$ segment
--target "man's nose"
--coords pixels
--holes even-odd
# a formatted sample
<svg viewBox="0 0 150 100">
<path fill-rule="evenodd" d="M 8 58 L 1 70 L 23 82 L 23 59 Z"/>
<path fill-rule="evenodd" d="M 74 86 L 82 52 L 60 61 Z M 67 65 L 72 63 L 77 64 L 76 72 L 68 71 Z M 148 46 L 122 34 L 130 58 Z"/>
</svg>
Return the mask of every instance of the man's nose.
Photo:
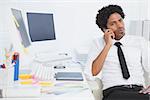
<svg viewBox="0 0 150 100">
<path fill-rule="evenodd" d="M 119 22 L 118 21 L 117 26 L 118 28 L 123 27 L 123 23 Z"/>
</svg>

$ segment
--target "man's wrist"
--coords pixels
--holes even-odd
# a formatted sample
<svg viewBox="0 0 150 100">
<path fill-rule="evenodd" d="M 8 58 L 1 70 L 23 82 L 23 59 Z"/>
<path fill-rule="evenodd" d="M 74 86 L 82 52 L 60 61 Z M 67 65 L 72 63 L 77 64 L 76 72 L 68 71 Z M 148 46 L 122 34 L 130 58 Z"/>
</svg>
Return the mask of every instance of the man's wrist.
<svg viewBox="0 0 150 100">
<path fill-rule="evenodd" d="M 113 44 L 109 44 L 109 43 L 105 45 L 106 48 L 110 48 L 112 45 Z"/>
</svg>

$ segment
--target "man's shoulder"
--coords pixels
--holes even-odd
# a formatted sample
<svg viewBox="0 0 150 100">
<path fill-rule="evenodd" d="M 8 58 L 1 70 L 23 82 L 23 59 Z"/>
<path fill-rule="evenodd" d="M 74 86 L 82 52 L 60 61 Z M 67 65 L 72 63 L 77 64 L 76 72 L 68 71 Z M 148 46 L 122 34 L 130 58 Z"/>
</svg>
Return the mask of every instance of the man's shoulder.
<svg viewBox="0 0 150 100">
<path fill-rule="evenodd" d="M 99 40 L 103 41 L 104 40 L 103 36 L 96 36 L 98 37 L 94 37 L 93 40 L 96 41 L 94 40 Z"/>
<path fill-rule="evenodd" d="M 143 43 L 145 41 L 144 37 L 140 36 L 132 35 L 127 35 L 126 38 L 126 44 L 129 46 L 135 46 L 140 47 Z"/>
<path fill-rule="evenodd" d="M 136 35 L 127 35 L 126 37 L 128 38 L 126 39 L 138 41 L 139 40 L 143 40 L 144 38 L 144 37 Z"/>
<path fill-rule="evenodd" d="M 134 35 L 127 35 L 128 38 L 138 38 L 136 39 L 140 38 L 144 38 L 142 36 Z"/>
<path fill-rule="evenodd" d="M 104 40 L 103 36 L 99 36 L 101 37 L 95 37 L 93 40 L 94 45 L 95 43 L 98 44 L 104 44 Z"/>
<path fill-rule="evenodd" d="M 95 37 L 91 40 L 90 44 L 91 48 L 95 48 L 99 50 L 102 48 L 103 48 L 103 47 L 105 43 L 103 36 L 98 36 L 100 37 Z"/>
</svg>

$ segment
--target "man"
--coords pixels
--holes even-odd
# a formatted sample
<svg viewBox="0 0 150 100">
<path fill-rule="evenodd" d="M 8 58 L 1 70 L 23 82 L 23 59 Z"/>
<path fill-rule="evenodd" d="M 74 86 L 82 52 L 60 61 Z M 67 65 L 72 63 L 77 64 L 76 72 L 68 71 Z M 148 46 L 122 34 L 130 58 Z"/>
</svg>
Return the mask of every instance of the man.
<svg viewBox="0 0 150 100">
<path fill-rule="evenodd" d="M 93 76 L 100 74 L 103 85 L 103 100 L 147 100 L 149 99 L 150 87 L 146 88 L 142 87 L 145 86 L 144 78 L 143 73 L 144 75 L 144 70 L 149 73 L 150 73 L 150 63 L 147 58 L 150 58 L 150 54 L 147 53 L 150 52 L 150 47 L 149 42 L 144 39 L 144 38 L 136 36 L 129 36 L 125 35 L 125 28 L 123 19 L 125 18 L 125 15 L 121 7 L 117 5 L 108 5 L 99 10 L 97 15 L 96 18 L 96 23 L 100 29 L 104 32 L 104 36 L 101 38 L 96 39 L 93 43 L 93 44 L 89 53 L 88 65 L 92 66 L 90 70 Z"/>
</svg>

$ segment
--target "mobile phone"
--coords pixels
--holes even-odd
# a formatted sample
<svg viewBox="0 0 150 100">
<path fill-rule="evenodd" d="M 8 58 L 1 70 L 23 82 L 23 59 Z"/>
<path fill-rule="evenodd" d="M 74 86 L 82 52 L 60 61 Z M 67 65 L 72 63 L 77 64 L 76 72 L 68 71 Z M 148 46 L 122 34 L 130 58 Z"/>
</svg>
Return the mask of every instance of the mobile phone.
<svg viewBox="0 0 150 100">
<path fill-rule="evenodd" d="M 107 32 L 105 31 L 109 29 L 104 29 L 104 32 Z M 113 39 L 114 39 L 112 35 L 111 37 Z M 108 30 L 108 32 L 109 32 L 109 31 Z"/>
</svg>

